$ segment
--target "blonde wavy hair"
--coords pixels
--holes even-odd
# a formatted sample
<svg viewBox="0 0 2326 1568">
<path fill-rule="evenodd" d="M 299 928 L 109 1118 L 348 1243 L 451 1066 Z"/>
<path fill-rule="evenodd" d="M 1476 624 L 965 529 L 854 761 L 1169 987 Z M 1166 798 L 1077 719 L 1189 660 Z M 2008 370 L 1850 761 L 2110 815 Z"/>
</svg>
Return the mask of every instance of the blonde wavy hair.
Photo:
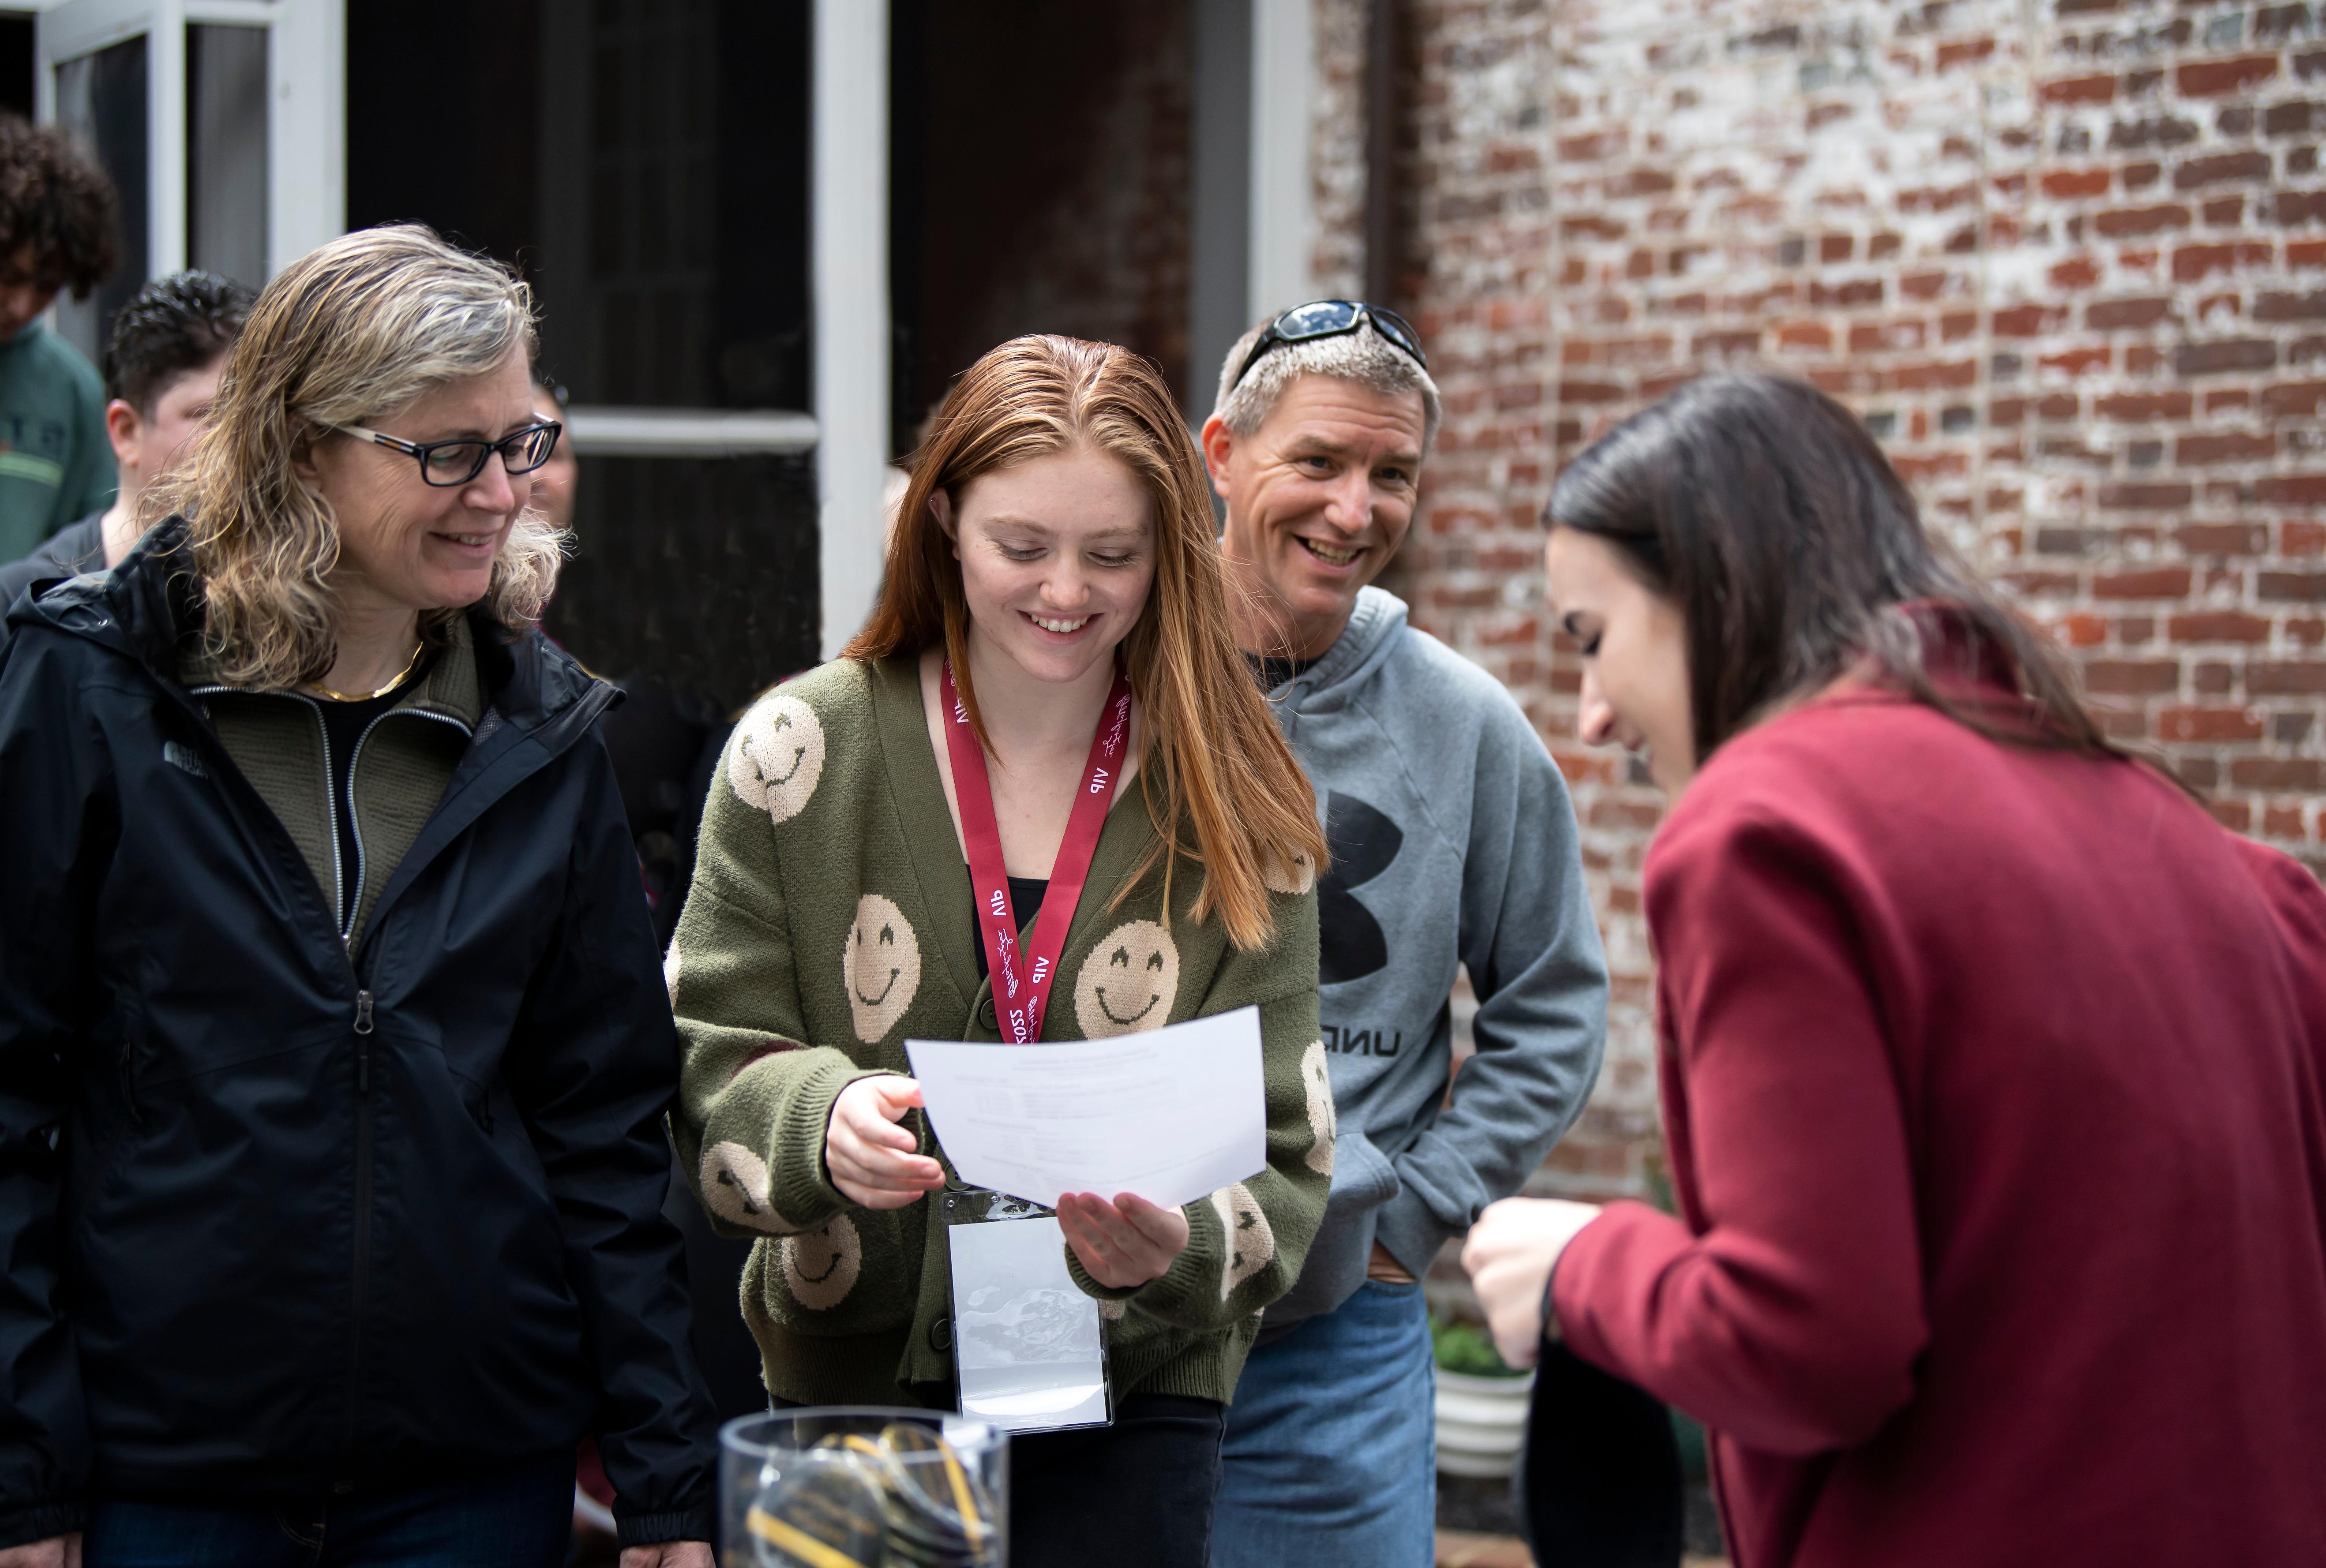
<svg viewBox="0 0 2326 1568">
<path fill-rule="evenodd" d="M 293 462 L 331 426 L 373 424 L 447 382 L 493 371 L 520 347 L 530 358 L 535 344 L 533 300 L 527 285 L 498 263 L 458 250 L 419 224 L 359 230 L 326 243 L 283 269 L 263 290 L 234 348 L 208 421 L 182 463 L 141 498 L 139 523 L 145 527 L 174 513 L 187 517 L 193 565 L 207 608 L 203 647 L 219 679 L 235 685 L 277 688 L 322 677 L 335 659 L 337 606 L 328 580 L 340 558 L 340 531 L 330 504 L 299 478 Z M 534 624 L 554 589 L 565 541 L 541 514 L 526 509 L 506 533 L 482 604 L 493 619 L 513 631 Z M 452 605 L 422 616 L 422 632 L 434 640 L 465 607 Z"/>
<path fill-rule="evenodd" d="M 992 348 L 960 377 L 941 404 L 916 454 L 889 543 L 881 596 L 870 621 L 842 656 L 875 660 L 944 645 L 974 732 L 986 738 L 966 652 L 970 617 L 958 561 L 929 504 L 939 488 L 954 497 L 974 478 L 1083 444 L 1121 461 L 1146 489 L 1153 506 L 1158 566 L 1147 605 L 1122 645 L 1131 687 L 1147 719 L 1141 786 L 1158 841 L 1117 895 L 1117 901 L 1160 862 L 1168 921 L 1173 864 L 1184 856 L 1204 873 L 1192 913 L 1198 921 L 1216 916 L 1237 949 L 1264 948 L 1276 932 L 1270 892 L 1306 888 L 1327 858 L 1311 785 L 1290 753 L 1232 635 L 1207 479 L 1169 389 L 1151 363 L 1121 347 L 1057 336 L 1026 336 Z"/>
</svg>

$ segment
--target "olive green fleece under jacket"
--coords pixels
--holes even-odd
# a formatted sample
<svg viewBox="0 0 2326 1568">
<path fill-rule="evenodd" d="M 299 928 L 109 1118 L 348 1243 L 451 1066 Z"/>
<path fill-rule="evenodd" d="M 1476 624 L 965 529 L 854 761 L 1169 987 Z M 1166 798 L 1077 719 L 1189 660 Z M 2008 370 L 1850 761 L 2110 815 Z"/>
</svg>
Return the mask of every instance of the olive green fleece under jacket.
<svg viewBox="0 0 2326 1568">
<path fill-rule="evenodd" d="M 705 810 L 695 878 L 665 968 L 686 1049 L 675 1131 L 682 1164 L 721 1232 L 758 1238 L 742 1280 L 742 1310 L 762 1351 L 767 1387 L 781 1398 L 809 1404 L 918 1402 L 954 1381 L 948 1250 L 934 1193 L 897 1211 L 867 1211 L 835 1191 L 823 1167 L 823 1137 L 836 1096 L 857 1078 L 908 1072 L 906 1038 L 998 1041 L 989 983 L 979 978 L 972 893 L 926 723 L 916 658 L 831 663 L 778 689 L 749 710 L 730 741 Z M 1260 1011 L 1267 1110 L 1267 1166 L 1254 1176 L 1186 1206 L 1191 1241 L 1164 1276 L 1133 1290 L 1101 1287 L 1066 1250 L 1075 1285 L 1102 1304 L 1115 1395 L 1143 1392 L 1229 1399 L 1265 1307 L 1292 1285 L 1324 1211 L 1333 1156 L 1333 1100 L 1317 1024 L 1317 925 L 1312 874 L 1271 894 L 1276 935 L 1264 950 L 1238 951 L 1217 920 L 1192 917 L 1199 870 L 1181 860 L 1166 914 L 1160 870 L 1124 886 L 1157 837 L 1141 789 L 1133 784 L 1112 803 L 1060 957 L 1057 988 L 1044 1022 L 1046 1042 L 1125 1035 L 1252 1005 Z M 944 1157 L 915 1111 L 923 1152 Z"/>
<path fill-rule="evenodd" d="M 455 617 L 441 633 L 445 641 L 424 676 L 366 730 L 351 770 L 349 789 L 358 849 L 357 865 L 343 865 L 335 823 L 321 699 L 295 690 L 236 688 L 220 683 L 199 653 L 190 657 L 181 673 L 191 694 L 201 704 L 226 750 L 290 835 L 313 875 L 334 926 L 339 926 L 344 886 L 358 888 L 352 917 L 341 932 L 350 951 L 359 942 L 373 906 L 438 803 L 484 712 L 485 700 L 466 617 Z"/>
</svg>

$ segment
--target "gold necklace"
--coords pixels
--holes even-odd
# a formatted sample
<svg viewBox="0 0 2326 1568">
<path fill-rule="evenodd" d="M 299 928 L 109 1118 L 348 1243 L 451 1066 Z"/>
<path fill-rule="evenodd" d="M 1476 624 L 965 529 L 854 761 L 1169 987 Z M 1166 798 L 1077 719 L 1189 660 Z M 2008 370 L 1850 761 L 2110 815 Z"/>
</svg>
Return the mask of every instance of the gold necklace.
<svg viewBox="0 0 2326 1568">
<path fill-rule="evenodd" d="M 320 682 L 306 682 L 307 689 L 328 700 L 340 702 L 357 702 L 369 700 L 386 695 L 396 689 L 412 674 L 427 646 L 423 638 L 416 645 L 411 658 L 402 671 L 388 682 L 374 691 L 367 693 L 346 693 L 330 688 Z"/>
</svg>

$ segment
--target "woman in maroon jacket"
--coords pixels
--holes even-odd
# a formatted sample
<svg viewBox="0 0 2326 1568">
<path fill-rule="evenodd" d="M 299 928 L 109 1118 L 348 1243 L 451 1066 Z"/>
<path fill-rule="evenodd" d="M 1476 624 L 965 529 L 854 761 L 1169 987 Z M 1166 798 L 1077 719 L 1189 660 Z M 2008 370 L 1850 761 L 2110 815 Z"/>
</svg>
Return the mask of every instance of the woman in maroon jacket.
<svg viewBox="0 0 2326 1568">
<path fill-rule="evenodd" d="M 1644 904 L 1657 953 L 1665 1121 L 1680 1219 L 1641 1206 L 1509 1201 L 1486 1211 L 1465 1253 L 1506 1357 L 1531 1360 L 1543 1333 L 1705 1422 L 1730 1545 L 1739 1567 L 2326 1563 L 2326 895 L 2298 864 L 2227 832 L 2163 775 L 2113 746 L 2079 703 L 2052 650 L 1928 543 L 1907 491 L 1855 418 L 1806 385 L 1731 375 L 1700 380 L 1619 427 L 1561 475 L 1549 509 L 1548 578 L 1561 625 L 1582 649 L 1581 733 L 1640 752 L 1674 803 L 1646 861 Z"/>
</svg>

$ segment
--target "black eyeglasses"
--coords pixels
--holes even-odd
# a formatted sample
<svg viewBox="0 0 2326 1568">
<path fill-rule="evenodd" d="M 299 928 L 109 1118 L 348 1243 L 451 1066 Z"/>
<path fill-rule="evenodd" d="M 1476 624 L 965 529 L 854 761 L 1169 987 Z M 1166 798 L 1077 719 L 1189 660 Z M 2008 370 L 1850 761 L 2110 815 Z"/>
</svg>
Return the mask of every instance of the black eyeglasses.
<svg viewBox="0 0 2326 1568">
<path fill-rule="evenodd" d="M 1232 394 L 1262 357 L 1279 346 L 1354 333 L 1369 322 L 1381 338 L 1427 370 L 1428 361 L 1415 329 L 1401 316 L 1385 308 L 1357 301 L 1326 300 L 1303 304 L 1281 313 L 1263 330 L 1229 386 Z"/>
<path fill-rule="evenodd" d="M 481 472 L 490 454 L 499 452 L 506 472 L 513 476 L 532 472 L 548 462 L 563 428 L 559 422 L 544 421 L 496 441 L 463 438 L 420 444 L 362 427 L 325 424 L 327 428 L 414 456 L 418 460 L 424 483 L 439 488 L 467 485 Z"/>
</svg>

